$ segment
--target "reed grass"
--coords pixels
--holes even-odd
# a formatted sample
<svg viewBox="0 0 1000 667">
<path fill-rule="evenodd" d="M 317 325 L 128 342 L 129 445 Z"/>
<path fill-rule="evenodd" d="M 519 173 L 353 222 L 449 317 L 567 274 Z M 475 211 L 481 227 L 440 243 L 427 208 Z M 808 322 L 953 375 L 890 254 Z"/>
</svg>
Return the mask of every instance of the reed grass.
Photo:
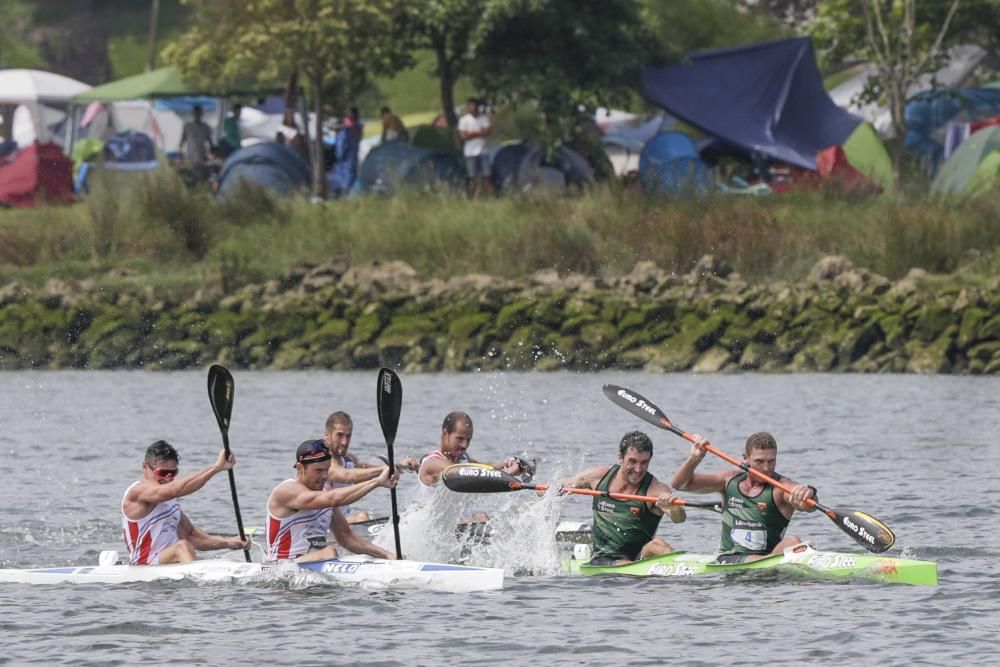
<svg viewBox="0 0 1000 667">
<path fill-rule="evenodd" d="M 449 193 L 403 192 L 392 198 L 369 197 L 313 204 L 302 198 L 278 199 L 251 186 L 226 203 L 217 200 L 204 190 L 190 190 L 169 172 L 124 183 L 99 183 L 84 201 L 73 206 L 0 211 L 0 281 L 18 280 L 38 284 L 49 278 L 102 280 L 110 270 L 127 268 L 140 282 L 184 292 L 218 280 L 226 290 L 275 277 L 294 267 L 342 258 L 353 264 L 394 260 L 407 261 L 422 274 L 444 278 L 472 272 L 515 278 L 546 268 L 612 277 L 628 272 L 638 260 L 650 260 L 670 271 L 686 273 L 703 254 L 714 254 L 750 280 L 799 280 L 822 255 L 839 254 L 893 279 L 918 266 L 932 272 L 951 272 L 976 257 L 987 272 L 1000 243 L 1000 192 L 970 200 L 941 200 L 912 195 L 850 196 L 821 191 L 752 198 L 718 196 L 701 199 L 656 199 L 616 186 L 602 186 L 576 197 L 512 197 L 474 201 Z"/>
</svg>

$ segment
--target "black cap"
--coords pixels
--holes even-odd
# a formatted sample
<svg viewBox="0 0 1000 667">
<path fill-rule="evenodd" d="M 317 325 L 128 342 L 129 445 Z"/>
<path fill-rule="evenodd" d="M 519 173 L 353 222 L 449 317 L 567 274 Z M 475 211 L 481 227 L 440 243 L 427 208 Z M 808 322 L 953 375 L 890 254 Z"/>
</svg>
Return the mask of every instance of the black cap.
<svg viewBox="0 0 1000 667">
<path fill-rule="evenodd" d="M 324 461 L 331 460 L 332 456 L 330 450 L 326 444 L 322 439 L 303 441 L 298 447 L 296 453 L 296 461 L 305 465 Z"/>
</svg>

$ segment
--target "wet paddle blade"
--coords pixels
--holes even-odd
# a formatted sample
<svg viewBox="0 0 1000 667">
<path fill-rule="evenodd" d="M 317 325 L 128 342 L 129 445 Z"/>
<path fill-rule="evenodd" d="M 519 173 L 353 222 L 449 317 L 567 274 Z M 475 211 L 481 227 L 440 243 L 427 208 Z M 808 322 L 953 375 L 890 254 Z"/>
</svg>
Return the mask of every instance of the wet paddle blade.
<svg viewBox="0 0 1000 667">
<path fill-rule="evenodd" d="M 402 392 L 401 384 L 396 373 L 389 368 L 382 368 L 379 372 L 378 381 L 377 410 L 380 425 L 391 456 L 391 448 L 396 436 L 401 412 Z"/>
<path fill-rule="evenodd" d="M 397 431 L 401 412 L 402 394 L 401 382 L 395 372 L 387 368 L 381 368 L 377 380 L 377 409 L 379 421 L 387 447 L 388 468 L 392 471 L 394 467 L 394 454 L 393 445 Z M 400 540 L 398 503 L 397 498 L 397 491 L 394 486 L 390 490 L 391 512 L 395 548 L 397 559 L 403 558 Z"/>
<path fill-rule="evenodd" d="M 234 381 L 229 371 L 221 365 L 212 365 L 209 370 L 208 377 L 208 392 L 213 411 L 216 417 L 223 441 L 223 446 L 227 456 L 230 454 L 230 448 L 228 432 L 233 405 L 234 393 Z M 234 472 L 231 468 L 228 472 L 229 484 L 240 538 L 245 540 L 245 534 L 238 499 Z M 251 562 L 249 549 L 244 549 L 246 562 Z"/>
<path fill-rule="evenodd" d="M 507 473 L 488 465 L 482 464 L 467 463 L 450 465 L 442 473 L 441 478 L 445 486 L 453 491 L 465 493 L 482 493 L 505 492 L 529 488 L 533 488 L 532 485 L 526 485 Z"/>
<path fill-rule="evenodd" d="M 660 409 L 650 401 L 633 390 L 607 383 L 603 388 L 603 392 L 607 398 L 621 407 L 649 423 L 661 428 L 671 431 L 683 437 L 685 432 L 675 427 L 672 423 Z"/>
<path fill-rule="evenodd" d="M 829 509 L 817 503 L 817 508 L 824 512 L 832 520 L 849 536 L 866 549 L 874 553 L 881 553 L 892 547 L 896 539 L 892 530 L 879 520 L 864 512 L 857 510 Z"/>
<path fill-rule="evenodd" d="M 224 435 L 228 433 L 233 404 L 234 392 L 234 381 L 229 371 L 221 365 L 212 365 L 209 370 L 208 379 L 208 390 L 210 401 L 220 429 Z"/>
</svg>

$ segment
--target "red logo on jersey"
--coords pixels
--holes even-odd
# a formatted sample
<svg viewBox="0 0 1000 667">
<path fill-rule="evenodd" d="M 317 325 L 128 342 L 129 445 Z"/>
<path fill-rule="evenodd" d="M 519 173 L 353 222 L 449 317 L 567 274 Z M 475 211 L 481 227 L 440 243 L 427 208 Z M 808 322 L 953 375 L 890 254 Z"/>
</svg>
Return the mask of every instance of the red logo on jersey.
<svg viewBox="0 0 1000 667">
<path fill-rule="evenodd" d="M 641 510 L 640 508 L 633 507 L 628 509 L 631 517 L 636 519 L 639 518 Z"/>
</svg>

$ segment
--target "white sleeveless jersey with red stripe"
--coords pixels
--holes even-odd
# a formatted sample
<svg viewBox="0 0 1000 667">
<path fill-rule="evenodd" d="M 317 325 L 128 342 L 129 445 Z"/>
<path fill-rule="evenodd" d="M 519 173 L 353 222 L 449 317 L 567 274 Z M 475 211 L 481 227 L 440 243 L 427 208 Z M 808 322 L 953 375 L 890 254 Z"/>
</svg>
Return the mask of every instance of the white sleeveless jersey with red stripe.
<svg viewBox="0 0 1000 667">
<path fill-rule="evenodd" d="M 135 482 L 126 490 L 121 507 L 124 539 L 130 554 L 130 565 L 153 565 L 159 563 L 159 556 L 162 550 L 177 543 L 179 538 L 177 532 L 181 516 L 180 502 L 175 498 L 155 505 L 145 517 L 134 521 L 126 516 L 124 506 L 125 499 L 132 488 L 141 482 Z"/>
<path fill-rule="evenodd" d="M 432 485 L 425 484 L 420 477 L 418 468 L 417 480 L 418 484 L 419 495 L 424 498 L 428 498 L 433 496 L 436 488 L 436 484 Z M 448 465 L 454 463 L 449 459 L 439 450 L 434 450 L 420 459 L 420 469 L 426 461 L 433 459 L 440 459 L 445 461 Z M 464 452 L 457 463 L 464 463 L 469 461 L 469 458 Z"/>
<path fill-rule="evenodd" d="M 310 538 L 326 538 L 332 518 L 332 507 L 312 510 L 300 510 L 285 518 L 275 517 L 268 508 L 265 535 L 268 551 L 267 560 L 294 559 L 310 551 Z M 283 485 L 297 481 L 291 478 L 279 484 L 275 491 Z"/>
<path fill-rule="evenodd" d="M 324 486 L 324 490 L 329 490 L 351 486 L 353 484 L 327 480 Z M 346 457 L 340 457 L 341 465 L 344 469 L 351 469 L 355 468 L 354 461 L 345 456 Z M 351 507 L 347 505 L 336 508 L 345 516 L 351 513 Z"/>
</svg>

